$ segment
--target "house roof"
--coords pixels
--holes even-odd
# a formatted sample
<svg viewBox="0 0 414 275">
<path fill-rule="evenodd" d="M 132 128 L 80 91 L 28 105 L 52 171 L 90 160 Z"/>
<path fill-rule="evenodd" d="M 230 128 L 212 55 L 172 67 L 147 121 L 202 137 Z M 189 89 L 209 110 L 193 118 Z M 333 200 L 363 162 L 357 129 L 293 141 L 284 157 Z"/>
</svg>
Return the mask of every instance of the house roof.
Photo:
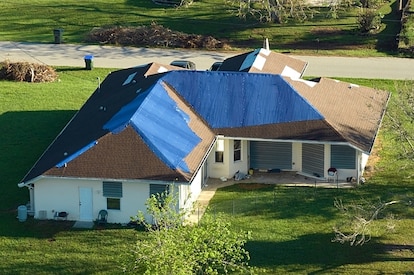
<svg viewBox="0 0 414 275">
<path fill-rule="evenodd" d="M 261 49 L 225 61 L 219 71 L 190 71 L 154 63 L 113 72 L 107 77 L 49 147 L 25 177 L 22 182 L 28 182 L 41 175 L 64 177 L 87 177 L 113 179 L 141 179 L 190 181 L 198 170 L 218 134 L 238 138 L 302 140 L 348 143 L 363 151 L 370 151 L 380 125 L 389 94 L 384 92 L 323 78 L 316 81 L 299 80 L 297 73 L 305 70 L 306 62 L 293 62 L 291 57 L 284 59 L 278 54 L 274 55 Z M 258 70 L 257 57 L 265 54 L 267 57 L 259 73 L 240 72 L 245 66 L 248 71 Z M 230 64 L 240 65 L 236 71 L 230 71 Z M 277 74 L 273 71 L 283 71 L 284 75 Z M 283 63 L 276 66 L 278 60 Z"/>
<path fill-rule="evenodd" d="M 139 179 L 189 180 L 197 170 L 199 165 L 215 138 L 214 134 L 202 119 L 169 87 L 161 79 L 163 74 L 150 75 L 145 73 L 153 66 L 144 66 L 117 71 L 110 74 L 97 89 L 49 147 L 25 177 L 24 182 L 29 181 L 39 175 L 108 178 Z M 130 138 L 133 132 L 137 138 Z M 103 159 L 107 161 L 106 165 L 102 164 Z M 148 166 L 150 162 L 154 167 Z M 126 142 L 129 137 L 130 141 Z"/>
<path fill-rule="evenodd" d="M 285 54 L 270 51 L 266 49 L 260 48 L 255 50 L 225 59 L 218 71 L 235 71 L 255 73 L 263 73 L 278 74 L 295 78 L 300 78 L 303 74 L 307 66 L 307 62 L 291 57 Z"/>
<path fill-rule="evenodd" d="M 341 81 L 325 78 L 320 78 L 313 81 L 305 81 L 298 79 L 287 79 L 293 87 L 317 109 L 325 117 L 325 121 L 345 140 L 352 145 L 361 150 L 369 153 L 371 150 L 381 124 L 390 95 L 390 93 Z"/>
</svg>

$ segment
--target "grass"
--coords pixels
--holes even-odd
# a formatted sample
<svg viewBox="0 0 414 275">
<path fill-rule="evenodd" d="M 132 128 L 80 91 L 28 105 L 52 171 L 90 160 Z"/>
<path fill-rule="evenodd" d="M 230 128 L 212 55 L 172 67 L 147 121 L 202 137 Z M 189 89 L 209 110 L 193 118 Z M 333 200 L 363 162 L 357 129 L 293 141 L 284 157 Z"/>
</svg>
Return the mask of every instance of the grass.
<svg viewBox="0 0 414 275">
<path fill-rule="evenodd" d="M 385 221 L 377 220 L 372 241 L 361 247 L 352 247 L 331 242 L 333 235 L 332 226 L 340 220 L 339 214 L 333 206 L 333 200 L 337 197 L 349 202 L 365 200 L 372 201 L 408 198 L 413 198 L 412 177 L 413 163 L 399 158 L 394 134 L 385 122 L 380 138 L 382 148 L 380 161 L 376 167 L 376 174 L 366 185 L 350 190 L 330 190 L 307 188 L 276 188 L 269 186 L 258 189 L 247 189 L 240 185 L 232 186 L 217 192 L 212 202 L 212 213 L 219 211 L 225 212 L 235 228 L 253 231 L 253 238 L 246 246 L 251 255 L 251 265 L 260 270 L 260 274 L 316 273 L 323 274 L 375 274 L 379 273 L 408 274 L 413 272 L 414 209 L 405 205 L 396 205 L 389 209 L 397 217 L 395 232 L 388 233 L 380 227 Z M 0 183 L 2 190 L 0 194 L 0 242 L 0 274 L 121 274 L 121 263 L 126 259 L 130 247 L 140 238 L 146 237 L 143 233 L 113 225 L 105 229 L 83 230 L 72 228 L 73 222 L 57 221 L 36 221 L 30 218 L 25 222 L 20 222 L 16 219 L 18 206 L 28 201 L 27 188 L 19 189 L 16 185 L 70 118 L 76 112 L 97 86 L 97 77 L 103 79 L 112 70 L 99 68 L 89 71 L 78 68 L 58 67 L 59 81 L 54 83 L 20 83 L 0 81 Z M 395 91 L 397 81 L 347 79 L 354 83 Z"/>
<path fill-rule="evenodd" d="M 50 43 L 54 42 L 53 29 L 60 28 L 64 30 L 63 37 L 64 43 L 82 43 L 87 33 L 96 27 L 111 26 L 133 26 L 148 25 L 155 22 L 173 30 L 196 34 L 211 35 L 221 40 L 226 41 L 235 49 L 242 48 L 256 48 L 262 45 L 264 37 L 269 38 L 271 48 L 275 50 L 306 54 L 315 54 L 316 50 L 320 54 L 328 55 L 381 56 L 394 54 L 395 38 L 399 30 L 397 7 L 397 0 L 386 4 L 381 11 L 384 15 L 383 26 L 379 33 L 372 35 L 360 35 L 356 30 L 357 9 L 339 11 L 339 19 L 332 19 L 327 16 L 327 8 L 316 8 L 315 17 L 305 23 L 273 24 L 259 24 L 250 19 L 242 20 L 229 12 L 229 7 L 225 5 L 223 0 L 206 0 L 196 1 L 189 7 L 177 9 L 160 6 L 146 0 L 114 0 L 106 1 L 92 0 L 87 3 L 71 0 L 66 1 L 48 0 L 21 0 L 17 1 L 5 0 L 0 3 L 0 15 L 2 19 L 0 23 L 0 40 Z"/>
</svg>

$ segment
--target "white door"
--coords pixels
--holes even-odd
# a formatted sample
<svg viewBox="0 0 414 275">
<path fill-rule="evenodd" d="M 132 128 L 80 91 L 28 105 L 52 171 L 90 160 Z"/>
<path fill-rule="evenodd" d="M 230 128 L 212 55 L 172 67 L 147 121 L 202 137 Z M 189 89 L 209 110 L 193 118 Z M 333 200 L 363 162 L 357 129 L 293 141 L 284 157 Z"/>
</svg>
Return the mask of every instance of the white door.
<svg viewBox="0 0 414 275">
<path fill-rule="evenodd" d="M 93 219 L 93 211 L 92 192 L 92 188 L 79 187 L 79 220 L 82 221 L 92 221 Z"/>
</svg>

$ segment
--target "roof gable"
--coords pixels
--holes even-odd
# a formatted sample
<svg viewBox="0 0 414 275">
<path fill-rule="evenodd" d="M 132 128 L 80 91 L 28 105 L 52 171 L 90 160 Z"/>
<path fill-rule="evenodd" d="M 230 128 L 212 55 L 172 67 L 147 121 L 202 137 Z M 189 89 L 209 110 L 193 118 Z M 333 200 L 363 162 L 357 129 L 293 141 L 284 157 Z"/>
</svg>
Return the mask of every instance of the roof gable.
<svg viewBox="0 0 414 275">
<path fill-rule="evenodd" d="M 108 121 L 103 127 L 104 129 L 114 133 L 122 131 L 126 126 L 131 125 L 138 133 L 155 154 L 167 164 L 171 169 L 178 169 L 187 173 L 191 171 L 183 160 L 194 148 L 202 139 L 195 134 L 189 125 L 190 118 L 188 114 L 178 107 L 177 103 L 170 97 L 159 79 L 154 86 L 143 92 L 139 92 L 137 97 L 127 104 Z"/>
<path fill-rule="evenodd" d="M 235 56 L 227 59 L 223 62 L 218 71 L 235 71 L 255 73 L 265 73 L 278 74 L 295 78 L 300 78 L 303 74 L 307 66 L 307 62 L 291 57 L 285 54 L 273 52 L 262 48 L 260 48 L 253 51 Z"/>
</svg>

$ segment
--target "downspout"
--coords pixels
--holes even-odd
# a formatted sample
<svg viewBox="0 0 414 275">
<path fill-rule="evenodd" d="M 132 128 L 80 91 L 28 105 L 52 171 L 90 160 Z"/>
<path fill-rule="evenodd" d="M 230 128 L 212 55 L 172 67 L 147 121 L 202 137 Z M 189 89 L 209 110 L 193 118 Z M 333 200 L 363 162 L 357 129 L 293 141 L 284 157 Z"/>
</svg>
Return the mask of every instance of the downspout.
<svg viewBox="0 0 414 275">
<path fill-rule="evenodd" d="M 357 158 L 357 164 L 356 162 L 357 168 L 357 173 L 356 177 L 357 181 L 357 185 L 359 185 L 360 181 L 362 167 L 361 166 L 361 152 L 358 151 Z"/>
</svg>

